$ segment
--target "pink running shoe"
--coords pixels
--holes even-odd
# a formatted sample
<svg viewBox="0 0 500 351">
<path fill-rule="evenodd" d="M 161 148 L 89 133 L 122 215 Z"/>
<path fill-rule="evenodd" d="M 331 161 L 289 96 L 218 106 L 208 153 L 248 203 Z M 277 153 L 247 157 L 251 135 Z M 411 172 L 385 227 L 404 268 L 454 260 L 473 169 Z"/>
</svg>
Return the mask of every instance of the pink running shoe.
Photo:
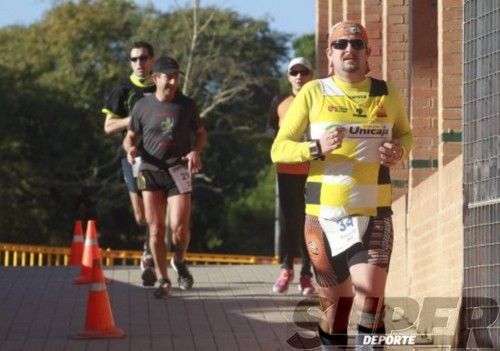
<svg viewBox="0 0 500 351">
<path fill-rule="evenodd" d="M 276 282 L 273 286 L 273 292 L 278 293 L 285 293 L 288 291 L 289 283 L 293 281 L 294 275 L 294 271 L 291 269 L 282 269 L 280 275 L 280 276 Z"/>
<path fill-rule="evenodd" d="M 312 277 L 307 275 L 301 275 L 300 278 L 298 288 L 302 295 L 310 295 L 314 294 L 316 289 L 315 288 L 312 282 Z"/>
</svg>

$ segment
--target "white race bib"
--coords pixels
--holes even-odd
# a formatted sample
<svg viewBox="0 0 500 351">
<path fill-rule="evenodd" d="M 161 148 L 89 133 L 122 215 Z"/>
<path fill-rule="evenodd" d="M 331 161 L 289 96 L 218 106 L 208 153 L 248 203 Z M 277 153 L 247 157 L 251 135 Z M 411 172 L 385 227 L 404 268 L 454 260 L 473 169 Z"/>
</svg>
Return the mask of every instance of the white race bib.
<svg viewBox="0 0 500 351">
<path fill-rule="evenodd" d="M 337 221 L 323 218 L 319 218 L 320 225 L 325 233 L 331 250 L 332 256 L 336 256 L 355 244 L 358 243 L 362 243 L 363 236 L 366 231 L 370 218 L 367 216 L 353 216 L 351 217 L 347 217 Z"/>
<path fill-rule="evenodd" d="M 137 178 L 139 172 L 139 168 L 142 162 L 142 160 L 140 156 L 134 158 L 134 164 L 132 165 L 132 169 L 133 177 L 136 178 Z"/>
<path fill-rule="evenodd" d="M 184 193 L 191 192 L 192 190 L 191 175 L 186 164 L 179 164 L 169 168 L 168 170 L 176 185 L 181 194 Z"/>
</svg>

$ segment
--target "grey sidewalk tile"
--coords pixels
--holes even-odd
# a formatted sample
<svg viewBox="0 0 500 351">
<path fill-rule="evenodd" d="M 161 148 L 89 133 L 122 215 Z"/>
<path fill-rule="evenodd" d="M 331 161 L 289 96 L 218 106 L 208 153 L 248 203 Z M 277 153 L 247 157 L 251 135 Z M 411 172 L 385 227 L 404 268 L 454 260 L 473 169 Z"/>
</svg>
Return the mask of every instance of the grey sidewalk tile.
<svg viewBox="0 0 500 351">
<path fill-rule="evenodd" d="M 8 342 L 1 343 L 0 346 L 0 350 L 3 351 L 24 351 L 24 342 L 22 341 L 6 341 Z M 40 350 L 41 350 L 41 348 L 37 348 L 39 349 L 32 349 L 37 351 Z"/>
<path fill-rule="evenodd" d="M 89 340 L 88 350 L 97 351 L 107 351 L 109 348 L 110 340 L 106 339 L 97 339 L 93 340 Z"/>
<path fill-rule="evenodd" d="M 128 335 L 124 335 L 126 336 L 123 338 L 110 340 L 109 343 L 108 350 L 111 351 L 116 351 L 129 350 L 130 348 L 130 339 Z"/>
<path fill-rule="evenodd" d="M 171 337 L 161 336 L 153 336 L 152 339 L 152 350 L 155 351 L 166 351 L 173 350 L 172 340 Z"/>
</svg>

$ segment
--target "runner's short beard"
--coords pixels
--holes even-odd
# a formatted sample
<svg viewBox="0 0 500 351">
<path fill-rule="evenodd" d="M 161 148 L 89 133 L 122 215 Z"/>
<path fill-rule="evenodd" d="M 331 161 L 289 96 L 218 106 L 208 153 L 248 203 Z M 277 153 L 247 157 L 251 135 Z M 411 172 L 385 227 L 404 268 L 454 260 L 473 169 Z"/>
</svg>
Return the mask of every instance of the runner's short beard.
<svg viewBox="0 0 500 351">
<path fill-rule="evenodd" d="M 342 64 L 342 68 L 344 72 L 352 73 L 357 71 L 359 69 L 359 65 L 357 64 L 358 63 L 354 64 L 343 62 Z"/>
</svg>

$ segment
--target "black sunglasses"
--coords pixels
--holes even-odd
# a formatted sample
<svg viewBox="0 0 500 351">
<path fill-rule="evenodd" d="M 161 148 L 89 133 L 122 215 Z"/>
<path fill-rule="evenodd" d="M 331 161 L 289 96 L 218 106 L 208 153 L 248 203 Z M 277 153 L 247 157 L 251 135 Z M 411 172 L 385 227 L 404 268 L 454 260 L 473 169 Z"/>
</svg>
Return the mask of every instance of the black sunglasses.
<svg viewBox="0 0 500 351">
<path fill-rule="evenodd" d="M 132 57 L 129 59 L 133 62 L 135 62 L 139 60 L 141 62 L 143 62 L 149 59 L 149 56 L 147 55 L 143 55 L 136 57 Z"/>
<path fill-rule="evenodd" d="M 348 44 L 352 44 L 351 45 L 354 49 L 359 50 L 363 49 L 366 47 L 365 42 L 361 39 L 339 39 L 331 43 L 331 47 L 338 50 L 343 50 L 347 48 Z"/>
<path fill-rule="evenodd" d="M 304 70 L 290 70 L 289 74 L 292 76 L 298 76 L 296 75 L 301 74 L 303 76 L 309 75 L 310 73 L 310 71 L 306 69 Z"/>
</svg>

